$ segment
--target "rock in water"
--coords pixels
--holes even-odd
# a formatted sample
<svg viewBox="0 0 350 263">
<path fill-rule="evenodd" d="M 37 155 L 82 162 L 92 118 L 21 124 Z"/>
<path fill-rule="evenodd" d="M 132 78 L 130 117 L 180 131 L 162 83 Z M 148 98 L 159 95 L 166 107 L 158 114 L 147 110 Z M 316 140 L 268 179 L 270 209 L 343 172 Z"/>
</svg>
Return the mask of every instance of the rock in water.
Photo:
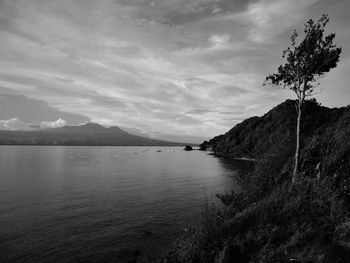
<svg viewBox="0 0 350 263">
<path fill-rule="evenodd" d="M 192 151 L 193 149 L 191 146 L 187 145 L 186 145 L 184 149 L 186 151 Z"/>
</svg>

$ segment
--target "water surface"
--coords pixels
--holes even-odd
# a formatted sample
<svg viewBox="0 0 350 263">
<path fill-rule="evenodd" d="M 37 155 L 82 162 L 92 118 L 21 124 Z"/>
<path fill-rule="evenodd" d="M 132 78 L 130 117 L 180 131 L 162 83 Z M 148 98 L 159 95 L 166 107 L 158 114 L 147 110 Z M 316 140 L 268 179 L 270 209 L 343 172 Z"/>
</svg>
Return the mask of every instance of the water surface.
<svg viewBox="0 0 350 263">
<path fill-rule="evenodd" d="M 178 147 L 85 147 L 63 146 L 0 146 L 0 262 L 124 262 L 130 259 L 147 255 L 158 256 L 165 252 L 186 225 L 198 219 L 201 204 L 205 196 L 209 196 L 233 189 L 238 189 L 234 179 L 235 172 L 242 168 L 242 162 L 227 162 L 199 151 L 186 152 Z"/>
</svg>

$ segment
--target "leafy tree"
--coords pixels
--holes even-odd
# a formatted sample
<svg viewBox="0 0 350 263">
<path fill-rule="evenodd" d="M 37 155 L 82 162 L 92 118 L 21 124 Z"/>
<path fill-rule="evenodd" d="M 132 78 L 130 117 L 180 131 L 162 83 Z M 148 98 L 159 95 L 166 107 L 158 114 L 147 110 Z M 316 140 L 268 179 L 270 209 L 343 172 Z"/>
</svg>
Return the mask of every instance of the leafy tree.
<svg viewBox="0 0 350 263">
<path fill-rule="evenodd" d="M 278 66 L 278 72 L 267 76 L 264 85 L 268 84 L 274 86 L 290 89 L 296 93 L 297 97 L 296 110 L 297 108 L 297 133 L 295 157 L 295 161 L 292 181 L 294 184 L 298 171 L 298 165 L 300 145 L 300 124 L 302 113 L 302 106 L 306 97 L 314 95 L 315 88 L 318 84 L 319 78 L 336 66 L 340 56 L 341 48 L 336 46 L 333 42 L 336 33 L 325 35 L 325 27 L 329 20 L 328 15 L 324 15 L 315 23 L 312 19 L 308 20 L 304 27 L 305 38 L 297 45 L 298 34 L 295 30 L 291 37 L 291 46 L 284 50 L 282 58 L 286 59 L 286 64 Z"/>
</svg>

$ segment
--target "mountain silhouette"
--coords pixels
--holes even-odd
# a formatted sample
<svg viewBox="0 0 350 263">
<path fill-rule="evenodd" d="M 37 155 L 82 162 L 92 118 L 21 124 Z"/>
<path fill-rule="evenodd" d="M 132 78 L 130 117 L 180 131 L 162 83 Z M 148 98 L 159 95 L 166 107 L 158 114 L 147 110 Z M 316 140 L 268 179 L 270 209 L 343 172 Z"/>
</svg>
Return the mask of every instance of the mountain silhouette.
<svg viewBox="0 0 350 263">
<path fill-rule="evenodd" d="M 107 128 L 97 123 L 88 123 L 78 126 L 66 126 L 58 128 L 51 128 L 27 131 L 13 130 L 14 131 L 6 130 L 0 130 L 0 145 L 75 145 L 98 146 L 183 146 L 185 143 L 172 142 L 148 138 L 131 134 L 115 126 Z"/>
</svg>

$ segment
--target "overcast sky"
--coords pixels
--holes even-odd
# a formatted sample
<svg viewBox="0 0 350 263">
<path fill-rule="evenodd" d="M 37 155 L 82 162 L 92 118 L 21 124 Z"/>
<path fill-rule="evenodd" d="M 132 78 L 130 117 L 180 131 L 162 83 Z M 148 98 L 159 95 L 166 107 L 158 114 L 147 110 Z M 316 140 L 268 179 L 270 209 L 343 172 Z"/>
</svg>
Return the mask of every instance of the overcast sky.
<svg viewBox="0 0 350 263">
<path fill-rule="evenodd" d="M 321 80 L 320 92 L 316 97 L 324 106 L 337 107 L 349 104 L 350 94 L 348 85 L 350 68 L 350 0 L 344 0 L 108 0 L 0 0 L 0 129 L 25 129 L 29 127 L 57 127 L 69 124 L 74 125 L 90 121 L 107 126 L 116 125 L 137 133 L 164 138 L 186 139 L 197 141 L 223 133 L 245 118 L 262 114 L 288 98 L 295 98 L 289 90 L 278 90 L 262 86 L 265 76 L 276 71 L 278 65 L 282 63 L 282 52 L 290 43 L 289 36 L 295 28 L 301 33 L 305 22 L 310 18 L 317 20 L 324 13 L 329 14 L 328 32 L 336 32 L 336 43 L 343 48 L 340 64 Z"/>
</svg>

